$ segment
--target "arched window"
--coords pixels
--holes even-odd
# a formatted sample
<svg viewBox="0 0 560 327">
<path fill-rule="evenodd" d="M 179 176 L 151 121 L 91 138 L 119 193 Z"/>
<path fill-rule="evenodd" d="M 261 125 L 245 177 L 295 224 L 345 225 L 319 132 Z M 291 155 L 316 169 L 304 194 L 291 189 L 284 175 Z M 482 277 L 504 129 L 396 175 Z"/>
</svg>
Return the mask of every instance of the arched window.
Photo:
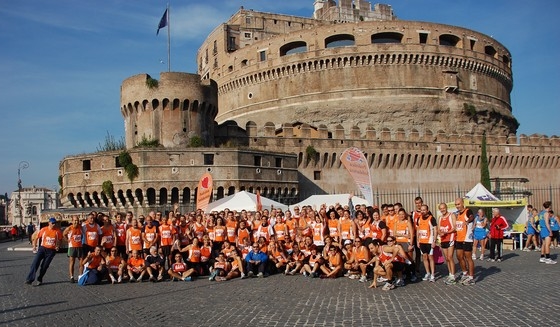
<svg viewBox="0 0 560 327">
<path fill-rule="evenodd" d="M 355 45 L 355 39 L 353 35 L 347 34 L 341 34 L 337 35 L 334 35 L 330 36 L 325 39 L 325 48 L 330 48 L 347 46 L 351 46 Z"/>
<path fill-rule="evenodd" d="M 444 46 L 448 46 L 457 47 L 458 44 L 460 40 L 460 38 L 454 35 L 448 34 L 443 34 L 439 36 L 439 44 Z"/>
<path fill-rule="evenodd" d="M 371 36 L 371 43 L 376 44 L 398 43 L 402 43 L 403 34 L 392 32 L 384 32 L 382 33 L 378 33 Z"/>
<path fill-rule="evenodd" d="M 302 41 L 294 41 L 296 42 L 291 42 L 284 45 L 280 47 L 280 56 L 283 56 L 297 53 L 306 52 L 307 50 L 307 46 L 306 42 Z"/>
</svg>

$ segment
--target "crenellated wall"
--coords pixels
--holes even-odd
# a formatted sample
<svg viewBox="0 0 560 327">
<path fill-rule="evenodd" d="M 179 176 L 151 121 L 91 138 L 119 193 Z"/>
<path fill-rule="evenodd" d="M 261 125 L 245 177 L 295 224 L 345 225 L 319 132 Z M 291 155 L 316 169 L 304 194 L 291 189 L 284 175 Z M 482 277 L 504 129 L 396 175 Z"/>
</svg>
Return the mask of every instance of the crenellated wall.
<svg viewBox="0 0 560 327">
<path fill-rule="evenodd" d="M 217 87 L 215 82 L 208 80 L 200 81 L 200 75 L 174 72 L 162 72 L 156 86 L 149 87 L 147 83 L 151 78 L 148 74 L 135 75 L 123 81 L 121 88 L 121 110 L 125 123 L 125 136 L 127 148 L 132 148 L 143 140 L 157 139 L 166 148 L 184 147 L 192 136 L 200 136 L 207 147 L 213 145 L 213 137 L 214 119 L 218 112 Z"/>
<path fill-rule="evenodd" d="M 480 156 L 482 135 L 474 134 L 448 134 L 442 131 L 420 133 L 416 130 L 407 131 L 402 128 L 391 130 L 387 128 L 378 131 L 371 127 L 363 130 L 355 126 L 347 131 L 340 125 L 333 129 L 329 129 L 325 126 L 314 127 L 307 124 L 297 123 L 275 124 L 271 122 L 258 126 L 253 121 L 246 124 L 249 147 L 264 150 L 273 150 L 298 154 L 298 170 L 306 177 L 308 185 L 300 185 L 301 195 L 304 199 L 306 190 L 319 188 L 328 193 L 351 192 L 356 188 L 340 162 L 340 155 L 347 147 L 358 147 L 366 154 L 375 185 L 384 190 L 398 190 L 417 185 L 430 189 L 440 188 L 445 185 L 456 185 L 467 188 L 480 180 Z M 529 179 L 528 185 L 539 186 L 560 183 L 560 175 L 556 174 L 560 167 L 560 137 L 556 136 L 549 137 L 536 134 L 529 136 L 521 134 L 518 138 L 514 136 L 487 135 L 487 151 L 491 177 L 521 177 Z M 316 150 L 317 157 L 309 159 L 306 149 L 310 145 Z"/>
</svg>

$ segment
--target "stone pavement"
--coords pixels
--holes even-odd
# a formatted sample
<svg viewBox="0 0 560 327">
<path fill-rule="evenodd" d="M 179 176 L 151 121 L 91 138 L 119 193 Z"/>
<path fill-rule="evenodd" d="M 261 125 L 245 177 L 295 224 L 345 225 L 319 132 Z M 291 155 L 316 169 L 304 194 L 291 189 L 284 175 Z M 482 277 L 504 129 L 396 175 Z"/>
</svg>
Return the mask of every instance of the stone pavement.
<svg viewBox="0 0 560 327">
<path fill-rule="evenodd" d="M 560 265 L 538 264 L 538 252 L 506 251 L 502 263 L 476 261 L 476 286 L 446 286 L 440 277 L 436 283 L 422 282 L 407 285 L 387 292 L 380 289 L 368 289 L 366 284 L 346 278 L 331 280 L 312 279 L 301 276 L 274 275 L 267 278 L 213 282 L 203 279 L 187 282 L 138 283 L 114 285 L 108 284 L 80 287 L 67 281 L 67 258 L 63 253 L 56 256 L 40 287 L 23 284 L 33 257 L 31 251 L 6 251 L 14 245 L 3 242 L 0 246 L 0 325 L 15 326 L 268 326 L 545 326 L 556 325 L 560 318 L 559 291 Z M 441 276 L 446 270 L 445 266 L 437 266 Z M 555 248 L 552 257 L 557 258 L 559 250 Z M 22 243 L 18 248 L 29 247 Z"/>
</svg>

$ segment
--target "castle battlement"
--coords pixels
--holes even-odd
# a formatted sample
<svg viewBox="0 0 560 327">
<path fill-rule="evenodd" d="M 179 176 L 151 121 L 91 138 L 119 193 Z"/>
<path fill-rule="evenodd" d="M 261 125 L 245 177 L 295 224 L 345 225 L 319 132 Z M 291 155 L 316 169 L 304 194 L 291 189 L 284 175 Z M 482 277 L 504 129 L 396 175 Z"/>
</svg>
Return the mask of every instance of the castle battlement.
<svg viewBox="0 0 560 327">
<path fill-rule="evenodd" d="M 416 129 L 406 130 L 402 128 L 393 129 L 385 128 L 378 130 L 370 126 L 363 130 L 354 125 L 348 132 L 341 124 L 330 129 L 323 124 L 316 127 L 305 123 L 277 123 L 269 122 L 260 127 L 254 122 L 250 121 L 245 126 L 247 137 L 257 139 L 266 138 L 293 139 L 319 139 L 323 142 L 331 142 L 337 144 L 343 144 L 352 141 L 414 143 L 422 142 L 436 144 L 440 143 L 474 145 L 480 146 L 483 135 L 479 134 L 450 134 L 440 130 L 436 132 L 426 129 L 421 133 Z M 523 134 L 518 136 L 512 135 L 507 136 L 497 135 L 487 135 L 487 144 L 495 146 L 542 147 L 560 147 L 560 137 L 555 135 L 549 136 L 538 134 L 527 135 Z M 230 125 L 234 122 L 229 121 Z"/>
</svg>

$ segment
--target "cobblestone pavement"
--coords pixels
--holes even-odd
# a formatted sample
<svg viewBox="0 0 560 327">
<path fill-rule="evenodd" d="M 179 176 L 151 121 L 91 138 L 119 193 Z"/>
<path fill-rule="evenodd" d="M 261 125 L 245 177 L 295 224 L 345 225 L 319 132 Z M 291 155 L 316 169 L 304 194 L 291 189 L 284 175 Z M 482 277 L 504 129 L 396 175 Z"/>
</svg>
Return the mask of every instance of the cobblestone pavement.
<svg viewBox="0 0 560 327">
<path fill-rule="evenodd" d="M 440 276 L 446 272 L 445 266 L 438 266 L 439 277 L 436 283 L 419 282 L 389 291 L 367 288 L 367 284 L 345 278 L 333 280 L 312 279 L 301 276 L 274 275 L 263 279 L 234 280 L 227 282 L 211 282 L 203 278 L 190 282 L 178 282 L 142 283 L 80 287 L 67 281 L 67 258 L 63 253 L 56 256 L 40 287 L 23 284 L 33 257 L 30 251 L 6 251 L 8 245 L 0 243 L 0 325 L 23 326 L 232 326 L 552 326 L 558 324 L 560 318 L 559 291 L 560 265 L 546 265 L 538 262 L 539 254 L 535 252 L 506 251 L 503 263 L 476 261 L 476 286 L 446 286 Z M 556 258 L 559 250 L 555 249 L 551 257 Z"/>
</svg>

